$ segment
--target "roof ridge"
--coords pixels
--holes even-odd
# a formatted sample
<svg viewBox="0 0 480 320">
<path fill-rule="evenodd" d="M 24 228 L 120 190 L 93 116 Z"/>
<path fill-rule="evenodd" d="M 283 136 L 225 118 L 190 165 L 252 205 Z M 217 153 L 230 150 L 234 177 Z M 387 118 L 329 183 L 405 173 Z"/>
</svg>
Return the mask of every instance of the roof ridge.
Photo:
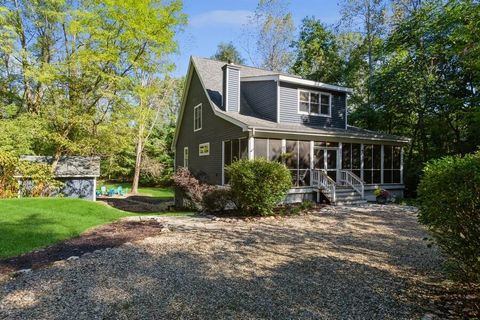
<svg viewBox="0 0 480 320">
<path fill-rule="evenodd" d="M 284 72 L 280 72 L 267 69 L 254 66 L 244 65 L 246 64 L 240 64 L 234 63 L 233 65 L 242 67 L 247 68 L 259 70 L 273 74 L 284 75 L 294 77 L 301 78 L 300 76 L 293 74 Z M 194 58 L 206 60 L 223 63 L 227 64 L 227 62 L 215 59 L 198 56 L 193 56 L 192 54 L 192 58 Z"/>
</svg>

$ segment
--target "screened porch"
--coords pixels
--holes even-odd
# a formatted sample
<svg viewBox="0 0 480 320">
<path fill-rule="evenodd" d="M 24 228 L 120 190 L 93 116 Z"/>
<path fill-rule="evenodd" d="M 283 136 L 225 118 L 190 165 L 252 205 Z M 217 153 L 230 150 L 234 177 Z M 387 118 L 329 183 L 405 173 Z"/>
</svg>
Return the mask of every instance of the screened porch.
<svg viewBox="0 0 480 320">
<path fill-rule="evenodd" d="M 359 177 L 366 185 L 393 184 L 403 185 L 403 151 L 402 146 L 385 143 L 366 143 L 298 140 L 263 138 L 252 138 L 246 138 L 229 140 L 224 142 L 223 150 L 224 167 L 237 159 L 245 158 L 254 159 L 263 158 L 284 163 L 291 172 L 293 185 L 298 188 L 312 186 L 313 170 L 322 170 L 335 182 L 339 183 L 342 171 L 348 171 Z M 224 183 L 228 183 L 228 177 L 224 176 Z"/>
</svg>

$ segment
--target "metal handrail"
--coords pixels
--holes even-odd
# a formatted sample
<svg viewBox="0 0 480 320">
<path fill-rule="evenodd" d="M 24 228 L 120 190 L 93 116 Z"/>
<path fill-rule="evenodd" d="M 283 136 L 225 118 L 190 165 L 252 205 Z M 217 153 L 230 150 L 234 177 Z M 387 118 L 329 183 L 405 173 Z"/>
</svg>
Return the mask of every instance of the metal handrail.
<svg viewBox="0 0 480 320">
<path fill-rule="evenodd" d="M 352 172 L 347 170 L 340 170 L 340 180 L 348 185 L 361 195 L 362 199 L 364 199 L 364 184 L 363 180 Z"/>
</svg>

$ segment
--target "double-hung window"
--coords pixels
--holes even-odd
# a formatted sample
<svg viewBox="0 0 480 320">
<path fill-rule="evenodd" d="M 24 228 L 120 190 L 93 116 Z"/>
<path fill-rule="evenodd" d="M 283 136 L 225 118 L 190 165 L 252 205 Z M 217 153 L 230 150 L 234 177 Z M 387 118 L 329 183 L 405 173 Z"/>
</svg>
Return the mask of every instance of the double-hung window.
<svg viewBox="0 0 480 320">
<path fill-rule="evenodd" d="M 298 95 L 299 99 L 299 113 L 304 114 L 312 115 L 331 116 L 331 95 L 326 93 L 322 93 L 313 91 L 304 90 L 300 90 Z"/>
<path fill-rule="evenodd" d="M 184 157 L 183 161 L 185 169 L 186 168 L 188 168 L 189 164 L 189 151 L 188 147 L 184 147 Z"/>
<path fill-rule="evenodd" d="M 202 104 L 200 104 L 194 107 L 194 131 L 197 131 L 202 129 Z"/>
</svg>

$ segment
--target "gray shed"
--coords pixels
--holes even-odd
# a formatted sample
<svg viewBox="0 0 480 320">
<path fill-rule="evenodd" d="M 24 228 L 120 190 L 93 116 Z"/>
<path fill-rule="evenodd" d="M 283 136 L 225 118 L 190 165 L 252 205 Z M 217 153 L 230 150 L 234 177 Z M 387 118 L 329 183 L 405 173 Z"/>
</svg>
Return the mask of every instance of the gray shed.
<svg viewBox="0 0 480 320">
<path fill-rule="evenodd" d="M 95 201 L 96 199 L 96 180 L 100 175 L 100 157 L 62 156 L 59 160 L 54 173 L 56 178 L 64 183 L 64 185 L 60 191 L 65 197 L 89 199 Z M 50 156 L 21 156 L 20 160 L 46 164 L 52 164 L 54 158 Z M 17 176 L 21 180 L 26 180 L 25 177 Z"/>
</svg>

